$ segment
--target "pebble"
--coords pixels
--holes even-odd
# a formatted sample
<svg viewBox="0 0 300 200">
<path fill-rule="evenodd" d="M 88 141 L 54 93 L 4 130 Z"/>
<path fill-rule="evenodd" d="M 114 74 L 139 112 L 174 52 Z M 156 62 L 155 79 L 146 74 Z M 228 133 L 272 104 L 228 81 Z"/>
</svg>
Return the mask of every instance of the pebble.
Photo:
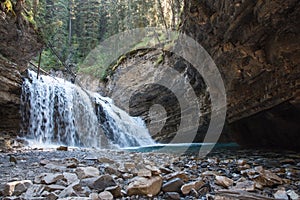
<svg viewBox="0 0 300 200">
<path fill-rule="evenodd" d="M 299 153 L 275 153 L 252 150 L 226 151 L 217 151 L 204 158 L 199 158 L 192 156 L 180 156 L 173 154 L 151 153 L 133 153 L 122 151 L 109 150 L 109 158 L 107 150 L 83 149 L 74 150 L 70 148 L 66 151 L 41 149 L 29 150 L 22 149 L 17 152 L 0 153 L 0 195 L 7 199 L 47 199 L 52 200 L 75 199 L 146 199 L 150 198 L 157 199 L 225 199 L 221 192 L 226 190 L 226 195 L 238 195 L 242 199 L 247 197 L 263 199 L 271 196 L 276 199 L 289 199 L 294 200 L 299 199 L 299 168 L 300 158 Z M 11 155 L 15 158 L 16 162 L 8 162 Z"/>
</svg>

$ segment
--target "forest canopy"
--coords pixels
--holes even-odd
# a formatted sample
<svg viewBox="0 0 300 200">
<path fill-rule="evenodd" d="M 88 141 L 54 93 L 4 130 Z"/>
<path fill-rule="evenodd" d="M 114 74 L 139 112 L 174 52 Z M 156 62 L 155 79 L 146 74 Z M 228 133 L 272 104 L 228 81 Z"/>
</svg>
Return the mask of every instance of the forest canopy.
<svg viewBox="0 0 300 200">
<path fill-rule="evenodd" d="M 118 33 L 136 28 L 151 27 L 159 27 L 169 29 L 175 29 L 178 27 L 183 4 L 183 0 L 84 0 L 34 0 L 26 2 L 26 8 L 33 14 L 34 22 L 41 32 L 46 45 L 42 53 L 42 61 L 41 66 L 47 69 L 60 69 L 64 64 L 75 63 L 78 67 L 82 63 L 91 50 L 92 50 L 102 41 Z M 58 62 L 58 56 L 62 62 Z M 54 55 L 53 50 L 58 54 Z"/>
</svg>

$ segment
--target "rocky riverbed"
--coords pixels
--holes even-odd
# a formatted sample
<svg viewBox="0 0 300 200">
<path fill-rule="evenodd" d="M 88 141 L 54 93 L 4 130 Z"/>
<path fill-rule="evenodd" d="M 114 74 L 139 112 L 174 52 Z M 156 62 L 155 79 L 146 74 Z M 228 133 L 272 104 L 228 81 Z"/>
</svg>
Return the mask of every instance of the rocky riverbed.
<svg viewBox="0 0 300 200">
<path fill-rule="evenodd" d="M 84 149 L 63 147 L 47 149 L 43 148 L 23 148 L 8 151 L 0 153 L 0 199 L 54 199 L 106 199 L 220 199 L 248 199 L 252 200 L 265 199 L 299 199 L 300 191 L 300 154 L 293 152 L 280 152 L 256 150 L 219 149 L 212 152 L 204 158 L 200 158 L 194 155 L 177 155 L 170 153 L 162 153 L 154 152 L 144 153 L 115 150 Z"/>
</svg>

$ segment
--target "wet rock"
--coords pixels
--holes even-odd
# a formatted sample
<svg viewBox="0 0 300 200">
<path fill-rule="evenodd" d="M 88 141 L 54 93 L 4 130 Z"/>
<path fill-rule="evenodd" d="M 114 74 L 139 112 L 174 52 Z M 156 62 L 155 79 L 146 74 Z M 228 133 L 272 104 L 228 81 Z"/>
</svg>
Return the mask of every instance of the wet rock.
<svg viewBox="0 0 300 200">
<path fill-rule="evenodd" d="M 93 177 L 95 177 L 99 176 L 99 170 L 97 168 L 93 167 L 81 167 L 77 168 L 75 172 L 76 172 L 76 173 L 80 180 L 81 179 Z"/>
<path fill-rule="evenodd" d="M 99 199 L 102 200 L 113 200 L 114 197 L 113 196 L 109 191 L 103 191 L 105 192 L 101 192 L 99 195 Z"/>
<path fill-rule="evenodd" d="M 184 172 L 173 172 L 175 173 L 167 174 L 165 177 L 164 175 L 164 179 L 168 180 L 176 178 L 180 178 L 181 180 L 185 181 L 185 182 L 189 180 L 188 174 L 187 174 Z"/>
<path fill-rule="evenodd" d="M 216 184 L 224 187 L 224 188 L 228 188 L 228 187 L 233 185 L 234 181 L 231 179 L 224 176 L 215 176 L 215 182 Z"/>
<path fill-rule="evenodd" d="M 33 184 L 32 181 L 28 180 L 24 180 L 22 181 L 18 181 L 10 182 L 6 184 L 3 191 L 2 190 L 3 196 L 8 196 L 17 195 L 17 196 L 23 193 Z"/>
<path fill-rule="evenodd" d="M 162 184 L 162 178 L 159 176 L 155 176 L 150 178 L 140 177 L 136 177 L 134 181 L 131 183 L 129 185 L 127 189 L 127 194 L 128 196 L 137 195 L 144 195 L 152 197 L 153 196 L 157 195 L 160 191 Z"/>
<path fill-rule="evenodd" d="M 58 173 L 54 174 L 55 173 L 44 173 L 40 174 L 41 175 L 35 177 L 34 182 L 35 183 L 41 184 L 40 183 L 46 184 L 50 184 L 54 183 L 59 180 L 63 178 L 64 176 L 62 174 Z"/>
<path fill-rule="evenodd" d="M 290 198 L 290 199 L 295 200 L 299 200 L 300 198 L 298 194 L 294 191 L 293 190 L 289 190 L 286 192 L 287 194 Z"/>
<path fill-rule="evenodd" d="M 181 190 L 182 194 L 186 195 L 189 194 L 192 189 L 195 189 L 197 192 L 205 183 L 202 181 L 196 181 L 186 184 L 182 185 Z"/>
<path fill-rule="evenodd" d="M 289 200 L 289 198 L 285 190 L 283 189 L 278 190 L 274 195 L 274 198 L 277 199 L 285 200 Z"/>
<path fill-rule="evenodd" d="M 109 187 L 106 188 L 105 191 L 109 191 L 113 196 L 115 198 L 123 197 L 122 196 L 121 188 L 118 184 L 117 186 L 113 186 Z"/>
<path fill-rule="evenodd" d="M 176 192 L 166 192 L 164 196 L 164 199 L 169 200 L 180 200 L 180 194 Z"/>
<path fill-rule="evenodd" d="M 181 192 L 181 187 L 183 186 L 184 182 L 179 178 L 175 178 L 170 180 L 169 181 L 164 184 L 163 183 L 162 190 L 162 191 L 167 192 Z"/>
<path fill-rule="evenodd" d="M 152 172 L 150 170 L 146 169 L 140 169 L 138 172 L 138 176 L 143 177 L 151 177 L 152 176 Z"/>
<path fill-rule="evenodd" d="M 59 146 L 58 148 L 57 146 L 57 151 L 68 151 L 68 147 L 66 146 Z"/>
</svg>

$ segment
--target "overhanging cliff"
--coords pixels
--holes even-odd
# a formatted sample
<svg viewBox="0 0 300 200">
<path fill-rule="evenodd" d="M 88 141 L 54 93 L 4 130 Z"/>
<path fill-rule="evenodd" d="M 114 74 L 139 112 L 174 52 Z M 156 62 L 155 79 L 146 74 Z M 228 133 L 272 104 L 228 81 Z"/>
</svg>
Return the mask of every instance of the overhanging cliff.
<svg viewBox="0 0 300 200">
<path fill-rule="evenodd" d="M 243 1 L 229 0 L 213 1 L 205 0 L 201 1 L 185 1 L 180 30 L 192 37 L 210 54 L 222 75 L 225 84 L 228 104 L 227 121 L 231 128 L 225 130 L 224 141 L 228 141 L 228 135 L 241 144 L 252 146 L 298 149 L 300 142 L 300 107 L 300 79 L 300 20 L 300 2 L 296 0 L 280 1 L 257 1 L 247 0 Z M 121 63 L 107 83 L 107 94 L 111 96 L 119 107 L 126 107 L 124 102 L 131 102 L 131 112 L 135 115 L 142 115 L 150 128 L 154 126 L 149 117 L 149 109 L 156 104 L 162 105 L 166 110 L 165 126 L 154 135 L 157 141 L 168 142 L 174 135 L 180 123 L 180 108 L 170 93 L 157 86 L 148 86 L 154 76 L 157 79 L 162 78 L 163 70 L 167 67 L 172 67 L 189 80 L 200 102 L 203 106 L 201 112 L 206 114 L 199 119 L 198 135 L 195 141 L 201 142 L 206 131 L 209 121 L 210 99 L 206 89 L 205 83 L 187 62 L 171 54 L 166 54 L 162 63 L 156 64 L 161 52 L 153 51 L 147 54 L 132 56 Z M 161 121 L 156 121 L 153 129 L 160 128 Z M 137 91 L 131 96 L 126 95 L 133 91 Z M 176 80 L 169 81 L 176 84 Z"/>
<path fill-rule="evenodd" d="M 300 142 L 300 106 L 300 34 L 300 2 L 296 0 L 281 1 L 277 0 L 271 1 L 257 1 L 247 0 L 243 1 L 231 0 L 211 1 L 207 0 L 201 1 L 192 0 L 185 3 L 182 27 L 183 31 L 194 38 L 209 52 L 221 72 L 226 85 L 228 101 L 228 115 L 227 119 L 234 131 L 236 139 L 242 144 L 260 146 L 271 146 L 298 149 Z"/>
</svg>

